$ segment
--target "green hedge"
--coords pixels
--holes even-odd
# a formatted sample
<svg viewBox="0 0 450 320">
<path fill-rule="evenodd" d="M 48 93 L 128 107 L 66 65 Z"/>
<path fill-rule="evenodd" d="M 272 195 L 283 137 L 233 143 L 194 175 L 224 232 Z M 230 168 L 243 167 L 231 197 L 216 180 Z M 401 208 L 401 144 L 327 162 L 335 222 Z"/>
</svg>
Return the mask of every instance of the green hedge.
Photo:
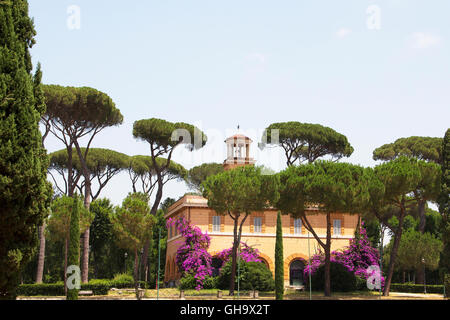
<svg viewBox="0 0 450 320">
<path fill-rule="evenodd" d="M 393 292 L 414 293 L 424 293 L 424 285 L 420 284 L 406 283 L 402 284 L 396 283 L 392 283 L 390 287 L 390 291 Z M 429 293 L 443 294 L 444 290 L 444 286 L 442 285 L 426 285 L 426 292 Z"/>
<path fill-rule="evenodd" d="M 23 284 L 19 286 L 18 291 L 18 296 L 64 296 L 64 285 L 61 281 L 57 283 L 47 284 Z M 92 291 L 94 295 L 107 295 L 109 290 L 113 288 L 123 289 L 124 288 L 134 288 L 134 282 L 126 281 L 105 280 L 101 279 L 92 280 L 86 284 L 81 284 L 81 291 Z M 145 281 L 140 281 L 141 288 L 147 288 Z"/>
</svg>

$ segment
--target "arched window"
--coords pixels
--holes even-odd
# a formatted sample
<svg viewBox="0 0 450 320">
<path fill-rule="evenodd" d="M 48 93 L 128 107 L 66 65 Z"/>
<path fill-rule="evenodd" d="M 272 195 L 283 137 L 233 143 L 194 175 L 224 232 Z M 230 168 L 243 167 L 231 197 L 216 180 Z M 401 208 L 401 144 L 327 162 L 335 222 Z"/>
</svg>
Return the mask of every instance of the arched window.
<svg viewBox="0 0 450 320">
<path fill-rule="evenodd" d="M 270 269 L 269 266 L 268 262 L 263 258 L 262 257 L 258 257 L 259 260 L 263 263 L 264 263 L 267 268 Z"/>
<path fill-rule="evenodd" d="M 293 261 L 292 261 L 289 268 L 289 276 L 290 286 L 298 287 L 304 285 L 303 274 L 304 267 L 305 265 L 303 260 L 298 259 Z"/>
</svg>

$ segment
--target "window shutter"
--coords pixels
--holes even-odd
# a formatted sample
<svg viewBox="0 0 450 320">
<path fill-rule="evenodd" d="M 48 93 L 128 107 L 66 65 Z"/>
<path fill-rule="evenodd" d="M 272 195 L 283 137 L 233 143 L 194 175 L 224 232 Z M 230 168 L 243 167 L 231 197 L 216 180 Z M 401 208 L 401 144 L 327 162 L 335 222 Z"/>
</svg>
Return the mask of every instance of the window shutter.
<svg viewBox="0 0 450 320">
<path fill-rule="evenodd" d="M 212 232 L 212 230 L 213 226 L 212 228 L 213 220 L 212 222 L 213 216 L 213 212 L 209 212 L 208 223 L 208 231 L 211 232 Z"/>
<path fill-rule="evenodd" d="M 264 213 L 261 215 L 262 219 L 262 223 L 261 232 L 264 233 L 265 233 L 265 215 Z"/>
<path fill-rule="evenodd" d="M 294 218 L 291 216 L 289 216 L 289 232 L 290 234 L 294 234 Z"/>
</svg>

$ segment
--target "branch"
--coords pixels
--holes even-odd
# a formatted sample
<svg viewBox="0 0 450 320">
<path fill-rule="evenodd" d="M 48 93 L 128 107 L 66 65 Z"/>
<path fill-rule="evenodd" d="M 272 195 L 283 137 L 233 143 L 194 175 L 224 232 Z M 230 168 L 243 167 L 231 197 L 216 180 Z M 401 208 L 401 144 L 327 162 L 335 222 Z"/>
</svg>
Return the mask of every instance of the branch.
<svg viewBox="0 0 450 320">
<path fill-rule="evenodd" d="M 302 220 L 304 224 L 306 229 L 311 233 L 319 244 L 321 246 L 325 249 L 326 248 L 326 244 L 323 243 L 323 242 L 318 236 L 314 230 L 311 226 L 311 225 L 308 220 L 305 213 L 301 217 Z"/>
<path fill-rule="evenodd" d="M 53 175 L 49 169 L 48 172 L 52 178 L 56 187 L 62 195 L 63 194 L 67 194 L 67 183 L 65 183 L 65 187 L 66 191 L 64 193 L 62 190 L 58 185 Z"/>
</svg>

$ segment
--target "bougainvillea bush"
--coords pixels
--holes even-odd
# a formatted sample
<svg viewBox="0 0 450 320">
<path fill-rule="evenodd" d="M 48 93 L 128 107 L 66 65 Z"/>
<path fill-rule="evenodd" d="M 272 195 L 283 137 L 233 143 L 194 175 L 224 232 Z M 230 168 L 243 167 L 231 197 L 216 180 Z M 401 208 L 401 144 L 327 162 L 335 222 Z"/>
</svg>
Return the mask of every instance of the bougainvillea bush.
<svg viewBox="0 0 450 320">
<path fill-rule="evenodd" d="M 177 251 L 175 261 L 185 280 L 184 282 L 192 283 L 192 276 L 196 283 L 195 289 L 199 290 L 204 288 L 206 282 L 211 281 L 212 271 L 212 258 L 208 251 L 211 239 L 207 233 L 203 233 L 200 228 L 190 225 L 188 221 L 183 217 L 175 219 L 171 218 L 167 219 L 167 227 L 174 226 L 182 237 L 182 241 L 180 246 Z M 241 242 L 241 247 L 240 256 L 243 262 L 261 262 L 258 250 L 249 246 L 245 243 Z M 217 256 L 222 262 L 222 267 L 230 260 L 232 248 L 228 248 L 220 252 Z"/>
<path fill-rule="evenodd" d="M 367 279 L 371 278 L 370 280 L 374 279 L 376 274 L 375 268 L 380 267 L 379 263 L 380 259 L 379 251 L 371 246 L 367 234 L 366 230 L 364 227 L 364 222 L 362 222 L 358 236 L 351 240 L 350 244 L 344 251 L 333 251 L 331 254 L 331 262 L 335 262 L 341 264 L 349 271 L 354 273 L 359 278 L 367 281 Z M 304 269 L 304 278 L 308 279 L 310 272 L 312 276 L 324 263 L 325 258 L 323 253 L 320 251 L 312 257 L 310 263 Z M 381 276 L 381 285 L 384 286 L 384 277 Z M 373 270 L 368 272 L 370 265 Z"/>
<path fill-rule="evenodd" d="M 176 219 L 169 218 L 167 221 L 167 227 L 174 225 L 183 238 L 183 242 L 176 252 L 176 264 L 183 275 L 191 275 L 194 277 L 197 284 L 195 288 L 197 290 L 203 289 L 204 280 L 212 275 L 212 265 L 211 267 L 212 258 L 208 251 L 210 243 L 210 238 L 207 233 L 203 234 L 200 228 L 191 226 L 187 220 L 184 217 Z"/>
<path fill-rule="evenodd" d="M 246 243 L 242 242 L 241 241 L 241 246 L 240 255 L 241 259 L 246 262 L 261 262 L 261 260 L 259 257 L 259 251 L 255 248 L 250 247 Z M 216 255 L 216 257 L 223 261 L 223 265 L 231 259 L 232 250 L 232 246 L 231 248 L 225 249 Z"/>
</svg>

